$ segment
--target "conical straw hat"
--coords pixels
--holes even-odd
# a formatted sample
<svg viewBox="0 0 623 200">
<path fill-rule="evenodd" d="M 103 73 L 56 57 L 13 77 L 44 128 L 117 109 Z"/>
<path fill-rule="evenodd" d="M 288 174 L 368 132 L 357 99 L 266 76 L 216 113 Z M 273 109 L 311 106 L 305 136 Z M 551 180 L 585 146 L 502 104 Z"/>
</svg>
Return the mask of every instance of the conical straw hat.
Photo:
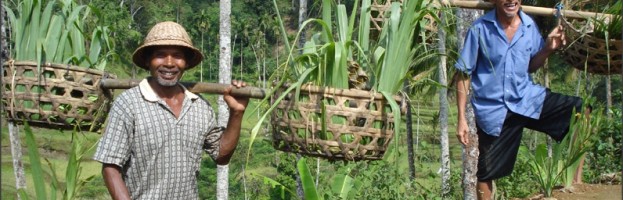
<svg viewBox="0 0 623 200">
<path fill-rule="evenodd" d="M 144 41 L 142 46 L 138 47 L 133 54 L 132 61 L 139 67 L 149 70 L 146 60 L 149 59 L 149 55 L 145 55 L 147 49 L 156 46 L 180 46 L 188 49 L 192 54 L 192 56 L 188 57 L 186 61 L 188 65 L 187 70 L 197 65 L 202 61 L 203 57 L 202 53 L 198 49 L 194 47 L 188 34 L 184 28 L 179 24 L 169 21 L 165 21 L 157 24 L 150 30 Z"/>
</svg>

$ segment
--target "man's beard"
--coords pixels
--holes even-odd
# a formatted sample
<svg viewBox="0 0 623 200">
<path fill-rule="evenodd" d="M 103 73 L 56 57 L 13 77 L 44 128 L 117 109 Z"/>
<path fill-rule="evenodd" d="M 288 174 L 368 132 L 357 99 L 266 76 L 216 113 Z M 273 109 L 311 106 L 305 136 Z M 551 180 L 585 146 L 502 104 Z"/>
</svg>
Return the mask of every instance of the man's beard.
<svg viewBox="0 0 623 200">
<path fill-rule="evenodd" d="M 163 79 L 160 77 L 156 77 L 157 83 L 162 86 L 169 87 L 176 86 L 178 83 L 179 82 L 179 78 L 178 78 L 171 80 L 167 80 Z"/>
</svg>

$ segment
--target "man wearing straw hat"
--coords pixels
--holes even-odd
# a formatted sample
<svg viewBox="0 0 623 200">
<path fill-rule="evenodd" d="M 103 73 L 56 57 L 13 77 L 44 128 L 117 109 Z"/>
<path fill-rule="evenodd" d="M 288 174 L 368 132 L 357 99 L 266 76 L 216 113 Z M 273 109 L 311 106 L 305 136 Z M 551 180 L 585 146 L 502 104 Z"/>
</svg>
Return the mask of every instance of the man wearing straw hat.
<svg viewBox="0 0 623 200">
<path fill-rule="evenodd" d="M 151 76 L 141 81 L 139 85 L 125 91 L 116 98 L 110 111 L 107 126 L 93 158 L 102 163 L 104 180 L 113 199 L 198 199 L 197 188 L 197 178 L 203 151 L 207 152 L 218 164 L 228 164 L 239 140 L 242 118 L 248 102 L 248 97 L 231 97 L 230 92 L 233 87 L 239 88 L 247 85 L 243 82 L 233 81 L 232 86 L 225 90 L 223 97 L 230 109 L 230 117 L 226 128 L 217 127 L 214 112 L 209 104 L 199 96 L 190 92 L 178 83 L 184 72 L 200 63 L 203 57 L 202 53 L 192 45 L 189 35 L 182 26 L 173 22 L 162 22 L 155 25 L 147 35 L 143 44 L 133 53 L 133 61 L 137 66 L 150 71 Z"/>
<path fill-rule="evenodd" d="M 472 90 L 471 100 L 475 115 L 480 153 L 478 158 L 477 187 L 479 199 L 491 199 L 492 181 L 511 174 L 515 163 L 524 127 L 543 132 L 559 142 L 567 135 L 573 110 L 581 108 L 582 102 L 581 98 L 550 92 L 547 88 L 533 83 L 530 75 L 543 65 L 548 56 L 565 43 L 562 26 L 555 27 L 544 41 L 535 22 L 521 10 L 521 0 L 490 0 L 494 5 L 494 9 L 475 21 L 467 33 L 464 47 L 455 66 L 459 72 L 455 76 L 457 87 L 457 101 L 458 113 L 457 136 L 460 142 L 465 145 L 469 143 L 468 138 L 469 129 L 465 117 L 465 112 L 468 90 Z"/>
</svg>

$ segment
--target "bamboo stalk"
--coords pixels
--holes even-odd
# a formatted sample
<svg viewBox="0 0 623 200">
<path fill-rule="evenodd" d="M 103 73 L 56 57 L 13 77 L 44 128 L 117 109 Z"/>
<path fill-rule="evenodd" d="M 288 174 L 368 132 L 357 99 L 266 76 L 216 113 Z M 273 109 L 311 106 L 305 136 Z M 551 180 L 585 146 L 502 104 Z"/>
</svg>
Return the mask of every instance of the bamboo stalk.
<svg viewBox="0 0 623 200">
<path fill-rule="evenodd" d="M 198 82 L 197 83 L 191 82 L 182 82 L 181 84 L 185 86 L 189 90 L 194 93 L 223 94 L 225 89 L 231 85 L 225 84 L 212 83 Z M 139 84 L 141 80 L 127 79 L 102 79 L 100 82 L 100 87 L 104 89 L 128 89 L 135 86 Z M 233 88 L 231 92 L 232 96 L 241 97 L 247 97 L 252 98 L 261 99 L 265 98 L 266 94 L 264 90 L 260 88 L 254 87 L 245 87 L 243 88 Z"/>
<path fill-rule="evenodd" d="M 442 4 L 445 6 L 451 6 L 463 8 L 474 9 L 480 9 L 485 10 L 493 8 L 493 4 L 489 2 L 479 1 L 469 1 L 457 0 L 453 1 L 445 0 L 441 0 Z M 610 14 L 599 13 L 582 11 L 568 10 L 561 10 L 562 15 L 566 18 L 579 19 L 587 19 L 594 18 L 607 20 L 614 17 Z M 521 7 L 523 11 L 529 14 L 544 16 L 555 16 L 556 10 L 555 8 L 549 8 L 530 6 L 526 6 L 522 5 Z"/>
</svg>

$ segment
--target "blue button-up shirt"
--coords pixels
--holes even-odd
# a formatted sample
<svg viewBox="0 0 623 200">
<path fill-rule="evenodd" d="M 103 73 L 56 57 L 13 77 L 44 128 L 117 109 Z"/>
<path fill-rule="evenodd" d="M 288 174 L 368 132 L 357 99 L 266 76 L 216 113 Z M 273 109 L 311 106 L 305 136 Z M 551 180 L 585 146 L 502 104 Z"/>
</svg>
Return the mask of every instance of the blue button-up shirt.
<svg viewBox="0 0 623 200">
<path fill-rule="evenodd" d="M 464 46 L 455 67 L 459 70 L 471 76 L 471 88 L 473 92 L 472 104 L 474 108 L 477 125 L 486 133 L 493 136 L 499 136 L 508 110 L 530 118 L 538 119 L 541 113 L 545 96 L 545 88 L 534 83 L 528 71 L 530 59 L 544 46 L 544 41 L 537 26 L 532 19 L 522 11 L 518 12 L 522 22 L 511 41 L 509 42 L 501 25 L 496 19 L 495 9 L 475 21 L 466 36 Z"/>
</svg>

